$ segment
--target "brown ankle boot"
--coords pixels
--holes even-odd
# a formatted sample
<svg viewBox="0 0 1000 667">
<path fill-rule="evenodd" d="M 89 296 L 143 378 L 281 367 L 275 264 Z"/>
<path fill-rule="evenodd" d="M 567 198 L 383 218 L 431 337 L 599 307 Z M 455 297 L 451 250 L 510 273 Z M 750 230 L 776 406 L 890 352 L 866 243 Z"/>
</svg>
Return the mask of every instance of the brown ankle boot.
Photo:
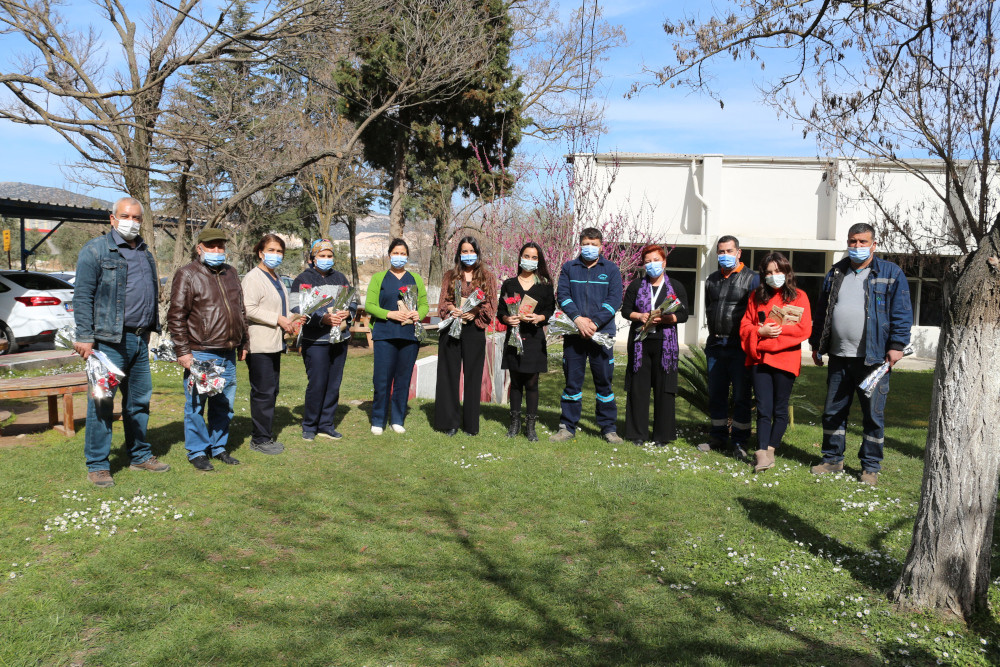
<svg viewBox="0 0 1000 667">
<path fill-rule="evenodd" d="M 756 462 L 754 470 L 755 473 L 772 468 L 775 464 L 774 451 L 774 447 L 769 447 L 765 450 L 756 450 L 755 454 L 756 458 Z"/>
</svg>

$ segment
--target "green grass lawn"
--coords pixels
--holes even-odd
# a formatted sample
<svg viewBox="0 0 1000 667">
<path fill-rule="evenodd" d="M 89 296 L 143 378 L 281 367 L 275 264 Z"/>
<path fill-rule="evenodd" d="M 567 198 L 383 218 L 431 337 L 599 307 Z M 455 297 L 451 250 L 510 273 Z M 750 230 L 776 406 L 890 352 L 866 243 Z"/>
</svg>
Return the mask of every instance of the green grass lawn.
<svg viewBox="0 0 1000 667">
<path fill-rule="evenodd" d="M 972 627 L 895 611 L 886 597 L 904 561 L 918 499 L 932 375 L 924 372 L 897 372 L 889 400 L 884 473 L 876 490 L 855 480 L 860 430 L 852 424 L 847 474 L 815 479 L 807 468 L 819 458 L 820 427 L 801 407 L 774 469 L 760 475 L 722 454 L 696 452 L 707 421 L 679 404 L 682 438 L 667 448 L 612 447 L 595 435 L 592 386 L 585 388 L 585 419 L 577 439 L 553 446 L 545 438 L 557 426 L 561 373 L 543 376 L 541 443 L 505 439 L 506 409 L 484 406 L 481 436 L 447 438 L 430 430 L 432 402 L 412 401 L 405 434 L 369 434 L 372 356 L 351 352 L 343 390 L 343 440 L 303 442 L 298 435 L 305 375 L 298 357 L 285 357 L 276 420 L 287 452 L 274 458 L 249 451 L 248 383 L 242 363 L 231 448 L 243 465 L 200 474 L 185 462 L 179 367 L 156 362 L 150 436 L 156 454 L 174 468 L 164 475 L 129 471 L 116 424 L 112 489 L 98 490 L 85 480 L 82 430 L 69 440 L 51 432 L 29 438 L 23 447 L 0 449 L 0 665 L 236 664 L 371 665 L 754 665 L 997 664 L 998 615 L 982 618 Z M 811 403 L 823 405 L 825 369 L 807 368 L 797 388 Z M 620 414 L 624 406 L 621 363 L 617 375 Z M 1000 604 L 1000 586 L 992 586 L 991 600 Z"/>
</svg>

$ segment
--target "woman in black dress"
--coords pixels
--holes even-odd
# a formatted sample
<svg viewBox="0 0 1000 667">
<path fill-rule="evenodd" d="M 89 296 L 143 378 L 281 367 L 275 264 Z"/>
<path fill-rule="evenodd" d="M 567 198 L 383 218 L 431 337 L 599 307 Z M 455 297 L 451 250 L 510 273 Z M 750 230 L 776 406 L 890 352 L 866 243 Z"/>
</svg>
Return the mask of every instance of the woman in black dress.
<svg viewBox="0 0 1000 667">
<path fill-rule="evenodd" d="M 679 350 L 676 325 L 688 319 L 687 293 L 679 282 L 671 282 L 664 272 L 667 254 L 661 245 L 651 244 L 642 249 L 643 274 L 630 283 L 624 294 L 621 314 L 631 322 L 627 345 L 628 357 L 625 384 L 627 394 L 626 409 L 625 438 L 640 446 L 648 439 L 650 391 L 653 390 L 654 420 L 652 439 L 655 445 L 661 446 L 676 439 L 675 398 L 677 391 Z M 645 339 L 637 342 L 637 335 L 657 308 L 665 309 L 676 300 L 681 304 L 674 312 L 656 317 Z"/>
<path fill-rule="evenodd" d="M 507 436 L 515 437 L 520 433 L 522 395 L 526 395 L 526 434 L 529 441 L 539 441 L 535 429 L 539 396 L 539 373 L 547 372 L 547 352 L 543 327 L 555 310 L 554 289 L 540 245 L 529 241 L 520 249 L 519 274 L 504 281 L 501 287 L 497 313 L 508 327 L 501 368 L 510 371 L 510 399 L 511 421 Z M 513 325 L 518 325 L 524 350 L 519 353 L 516 348 L 509 344 Z M 509 315 L 508 301 L 518 298 L 519 315 Z M 537 302 L 528 313 L 524 303 L 526 297 L 533 299 Z"/>
</svg>

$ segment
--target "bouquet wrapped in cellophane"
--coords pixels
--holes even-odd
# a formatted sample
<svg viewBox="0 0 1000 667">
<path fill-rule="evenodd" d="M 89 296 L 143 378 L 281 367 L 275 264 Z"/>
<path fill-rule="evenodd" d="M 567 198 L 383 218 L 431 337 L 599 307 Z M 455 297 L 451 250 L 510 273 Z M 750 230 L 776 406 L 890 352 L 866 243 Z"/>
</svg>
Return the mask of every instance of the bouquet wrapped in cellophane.
<svg viewBox="0 0 1000 667">
<path fill-rule="evenodd" d="M 646 322 L 637 334 L 636 340 L 640 342 L 644 340 L 655 326 L 653 320 L 658 317 L 676 312 L 682 305 L 679 299 L 675 297 L 671 300 L 666 302 L 661 306 L 653 310 Z"/>
<path fill-rule="evenodd" d="M 169 334 L 164 333 L 160 335 L 158 343 L 149 350 L 155 360 L 173 362 L 177 361 L 176 351 Z"/>
<path fill-rule="evenodd" d="M 226 385 L 226 381 L 222 376 L 225 371 L 224 366 L 213 360 L 197 360 L 191 362 L 188 386 L 190 391 L 211 396 L 222 392 Z"/>
<path fill-rule="evenodd" d="M 459 316 L 450 316 L 439 323 L 439 331 L 450 327 L 448 334 L 457 339 L 461 337 L 462 326 L 464 325 Z M 462 314 L 468 313 L 481 304 L 485 299 L 485 293 L 481 288 L 477 288 L 470 295 L 461 305 L 460 309 Z"/>
<path fill-rule="evenodd" d="M 886 361 L 873 371 L 860 383 L 859 387 L 869 399 L 873 395 L 880 381 L 889 371 L 891 367 L 888 361 Z M 909 344 L 903 351 L 903 356 L 908 356 L 914 353 L 914 348 Z"/>
<path fill-rule="evenodd" d="M 510 335 L 506 344 L 515 348 L 516 354 L 521 355 L 524 351 L 524 344 L 521 338 L 519 324 L 515 324 L 510 327 Z M 521 296 L 516 294 L 503 299 L 507 309 L 509 316 L 518 316 L 521 302 Z"/>
<path fill-rule="evenodd" d="M 75 325 L 68 325 L 58 329 L 55 335 L 55 339 L 54 343 L 56 348 L 73 350 L 75 341 Z"/>
<path fill-rule="evenodd" d="M 350 304 L 356 296 L 356 288 L 349 285 L 337 286 L 335 294 L 330 306 L 330 311 L 334 312 L 348 310 Z M 342 322 L 340 326 L 334 326 L 331 331 L 329 338 L 331 344 L 336 344 L 348 339 L 350 335 L 347 331 L 347 324 Z"/>
<path fill-rule="evenodd" d="M 418 293 L 415 285 L 405 285 L 399 288 L 398 295 L 398 300 L 410 311 L 418 311 Z M 421 322 L 414 322 L 414 331 L 416 340 L 420 343 L 426 342 L 426 333 Z"/>
<path fill-rule="evenodd" d="M 562 311 L 556 311 L 550 320 L 548 326 L 547 342 L 550 343 L 555 341 L 559 336 L 572 335 L 580 335 L 579 330 L 574 322 Z M 613 349 L 614 345 L 614 337 L 608 334 L 597 332 L 590 339 L 608 349 Z"/>
<path fill-rule="evenodd" d="M 284 337 L 288 341 L 295 337 L 297 347 L 300 342 L 302 325 L 310 316 L 333 302 L 336 292 L 341 286 L 321 285 L 298 291 L 299 308 L 300 312 L 298 317 L 295 321 L 295 327 L 292 333 L 286 333 Z"/>
<path fill-rule="evenodd" d="M 99 350 L 93 350 L 86 360 L 86 372 L 92 395 L 96 401 L 113 398 L 114 391 L 126 374 L 121 370 L 109 359 L 105 353 Z"/>
</svg>

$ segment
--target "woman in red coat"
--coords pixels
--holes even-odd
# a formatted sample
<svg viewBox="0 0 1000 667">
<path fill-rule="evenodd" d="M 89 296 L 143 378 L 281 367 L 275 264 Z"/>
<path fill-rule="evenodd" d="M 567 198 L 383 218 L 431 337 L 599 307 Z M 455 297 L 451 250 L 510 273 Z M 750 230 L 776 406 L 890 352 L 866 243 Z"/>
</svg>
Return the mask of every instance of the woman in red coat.
<svg viewBox="0 0 1000 667">
<path fill-rule="evenodd" d="M 764 257 L 759 266 L 761 280 L 760 285 L 751 296 L 740 327 L 740 333 L 747 366 L 752 367 L 753 386 L 757 403 L 757 421 L 758 445 L 756 456 L 755 473 L 775 466 L 775 449 L 780 443 L 788 424 L 788 405 L 795 378 L 799 375 L 801 366 L 801 343 L 809 338 L 812 326 L 810 306 L 806 293 L 796 288 L 795 277 L 787 258 L 779 252 L 773 252 Z"/>
</svg>

